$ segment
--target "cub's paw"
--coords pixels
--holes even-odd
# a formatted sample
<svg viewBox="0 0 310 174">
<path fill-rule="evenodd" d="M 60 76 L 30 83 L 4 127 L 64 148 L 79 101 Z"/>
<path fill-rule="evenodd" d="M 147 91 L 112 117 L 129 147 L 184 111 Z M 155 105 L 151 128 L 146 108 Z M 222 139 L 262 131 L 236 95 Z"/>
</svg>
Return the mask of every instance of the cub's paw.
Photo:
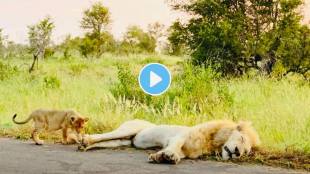
<svg viewBox="0 0 310 174">
<path fill-rule="evenodd" d="M 69 144 L 67 140 L 62 140 L 61 144 L 62 143 L 64 145 L 68 145 Z"/>
<path fill-rule="evenodd" d="M 81 140 L 78 144 L 79 144 L 78 147 L 78 151 L 87 151 L 90 144 L 90 142 L 88 138 L 84 136 L 83 136 Z"/>
<path fill-rule="evenodd" d="M 80 144 L 79 143 L 77 150 L 78 151 L 84 152 L 88 149 L 87 148 L 83 146 Z"/>
<path fill-rule="evenodd" d="M 39 141 L 35 141 L 35 145 L 43 145 L 44 143 L 44 141 L 42 140 L 37 140 Z"/>
<path fill-rule="evenodd" d="M 173 152 L 169 151 L 165 150 L 167 151 L 160 151 L 156 153 L 149 155 L 149 162 L 160 163 L 179 164 L 177 163 L 179 163 L 181 159 L 180 159 L 179 155 Z"/>
</svg>

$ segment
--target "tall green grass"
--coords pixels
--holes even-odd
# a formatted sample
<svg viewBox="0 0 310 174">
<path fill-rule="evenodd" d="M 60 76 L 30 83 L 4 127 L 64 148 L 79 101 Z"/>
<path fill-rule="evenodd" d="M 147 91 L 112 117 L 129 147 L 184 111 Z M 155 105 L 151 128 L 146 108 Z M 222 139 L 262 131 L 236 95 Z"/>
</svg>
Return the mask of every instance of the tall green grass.
<svg viewBox="0 0 310 174">
<path fill-rule="evenodd" d="M 205 121 L 217 119 L 248 120 L 253 122 L 261 137 L 264 147 L 283 151 L 288 150 L 298 150 L 310 154 L 310 83 L 300 80 L 294 81 L 287 79 L 280 80 L 256 76 L 252 78 L 222 79 L 210 69 L 195 68 L 183 63 L 185 58 L 153 55 L 146 55 L 116 56 L 107 54 L 100 59 L 85 60 L 77 58 L 68 60 L 56 59 L 48 59 L 41 63 L 39 70 L 32 74 L 27 73 L 25 63 L 29 64 L 30 60 L 11 60 L 10 65 L 18 67 L 18 72 L 7 75 L 0 82 L 0 133 L 29 138 L 30 124 L 22 126 L 17 126 L 12 123 L 11 118 L 14 113 L 19 113 L 18 119 L 23 119 L 33 110 L 39 108 L 46 108 L 63 109 L 72 108 L 91 118 L 86 131 L 90 133 L 104 132 L 112 130 L 126 120 L 137 119 L 145 119 L 156 123 L 194 125 Z M 164 95 L 157 97 L 151 97 L 144 94 L 139 88 L 137 77 L 140 69 L 148 62 L 160 62 L 166 64 L 173 73 L 173 81 L 171 87 Z"/>
</svg>

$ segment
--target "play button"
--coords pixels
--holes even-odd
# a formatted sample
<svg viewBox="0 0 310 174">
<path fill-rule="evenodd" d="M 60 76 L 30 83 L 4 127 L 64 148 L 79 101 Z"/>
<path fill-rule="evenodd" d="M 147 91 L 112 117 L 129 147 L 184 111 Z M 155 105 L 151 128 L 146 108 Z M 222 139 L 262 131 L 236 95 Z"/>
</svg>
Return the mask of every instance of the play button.
<svg viewBox="0 0 310 174">
<path fill-rule="evenodd" d="M 155 86 L 162 81 L 162 78 L 152 71 L 150 73 L 150 86 L 151 88 Z"/>
<path fill-rule="evenodd" d="M 139 83 L 142 90 L 146 93 L 153 96 L 157 96 L 162 94 L 166 91 L 167 91 L 170 86 L 171 80 L 171 76 L 169 71 L 168 68 L 161 64 L 156 63 L 152 63 L 147 65 L 140 71 L 139 79 Z"/>
</svg>

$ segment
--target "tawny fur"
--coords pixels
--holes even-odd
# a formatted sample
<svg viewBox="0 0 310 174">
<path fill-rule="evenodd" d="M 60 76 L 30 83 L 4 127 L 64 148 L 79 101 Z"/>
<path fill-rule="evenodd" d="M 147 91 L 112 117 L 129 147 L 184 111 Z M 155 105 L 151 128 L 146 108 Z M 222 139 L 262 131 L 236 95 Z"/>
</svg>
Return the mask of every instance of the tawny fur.
<svg viewBox="0 0 310 174">
<path fill-rule="evenodd" d="M 81 140 L 81 136 L 80 134 L 84 126 L 84 125 L 88 120 L 88 118 L 85 118 L 75 111 L 71 110 L 51 110 L 39 109 L 34 111 L 33 111 L 26 120 L 20 122 L 15 120 L 17 116 L 17 114 L 14 115 L 12 119 L 14 123 L 19 124 L 25 124 L 31 120 L 33 120 L 34 124 L 34 129 L 32 133 L 32 137 L 37 145 L 41 145 L 45 142 L 41 140 L 40 141 L 39 136 L 40 132 L 45 131 L 56 131 L 61 129 L 62 130 L 63 140 L 63 144 L 66 144 L 79 141 L 80 138 Z"/>
<path fill-rule="evenodd" d="M 251 123 L 241 122 L 238 124 L 228 120 L 220 120 L 218 121 L 213 121 L 209 122 L 193 127 L 182 148 L 183 151 L 186 157 L 193 158 L 197 158 L 202 155 L 214 152 L 219 153 L 222 147 L 228 139 L 232 132 L 232 131 L 237 130 L 242 131 L 242 133 L 250 139 L 251 145 L 252 148 L 256 147 L 260 145 L 260 141 L 257 133 L 250 124 Z"/>
</svg>

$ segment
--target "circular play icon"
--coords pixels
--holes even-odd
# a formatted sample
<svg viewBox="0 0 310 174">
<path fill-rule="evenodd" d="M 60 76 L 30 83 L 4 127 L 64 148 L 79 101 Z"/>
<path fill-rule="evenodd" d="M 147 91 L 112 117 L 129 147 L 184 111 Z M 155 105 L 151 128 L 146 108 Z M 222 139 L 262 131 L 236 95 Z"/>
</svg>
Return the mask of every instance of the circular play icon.
<svg viewBox="0 0 310 174">
<path fill-rule="evenodd" d="M 157 96 L 162 94 L 166 91 L 167 91 L 170 86 L 171 82 L 171 76 L 170 72 L 167 67 L 161 64 L 157 63 L 151 63 L 142 68 L 140 72 L 139 78 L 139 82 L 140 86 L 144 92 L 148 94 L 153 96 Z"/>
</svg>

